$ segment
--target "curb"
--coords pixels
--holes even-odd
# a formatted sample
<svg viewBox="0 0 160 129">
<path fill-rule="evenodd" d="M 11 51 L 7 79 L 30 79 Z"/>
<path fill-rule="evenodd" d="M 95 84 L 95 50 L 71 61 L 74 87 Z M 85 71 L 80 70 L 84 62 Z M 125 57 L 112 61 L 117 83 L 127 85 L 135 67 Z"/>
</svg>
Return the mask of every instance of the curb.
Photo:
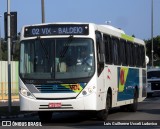
<svg viewBox="0 0 160 129">
<path fill-rule="evenodd" d="M 33 116 L 37 116 L 37 112 L 32 112 L 34 113 L 28 113 L 15 115 L 9 116 L 0 116 L 0 120 L 7 119 L 17 118 L 21 118 Z"/>
<path fill-rule="evenodd" d="M 19 102 L 19 99 L 12 99 L 12 102 Z M 8 102 L 8 100 L 0 100 L 0 102 Z"/>
</svg>

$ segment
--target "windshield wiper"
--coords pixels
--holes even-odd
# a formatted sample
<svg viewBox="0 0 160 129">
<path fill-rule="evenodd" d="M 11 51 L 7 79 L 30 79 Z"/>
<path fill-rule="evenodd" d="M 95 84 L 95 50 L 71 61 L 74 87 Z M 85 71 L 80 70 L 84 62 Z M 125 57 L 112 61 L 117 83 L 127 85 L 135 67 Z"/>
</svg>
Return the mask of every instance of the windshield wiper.
<svg viewBox="0 0 160 129">
<path fill-rule="evenodd" d="M 45 56 L 48 60 L 49 59 L 49 55 L 47 49 L 40 38 L 41 37 L 37 37 L 37 39 L 40 43 L 43 50 L 45 54 Z"/>
<path fill-rule="evenodd" d="M 73 35 L 70 35 L 68 38 L 67 42 L 64 44 L 64 47 L 60 54 L 60 57 L 63 58 L 67 52 L 69 47 L 69 45 L 72 41 L 73 39 Z"/>
</svg>

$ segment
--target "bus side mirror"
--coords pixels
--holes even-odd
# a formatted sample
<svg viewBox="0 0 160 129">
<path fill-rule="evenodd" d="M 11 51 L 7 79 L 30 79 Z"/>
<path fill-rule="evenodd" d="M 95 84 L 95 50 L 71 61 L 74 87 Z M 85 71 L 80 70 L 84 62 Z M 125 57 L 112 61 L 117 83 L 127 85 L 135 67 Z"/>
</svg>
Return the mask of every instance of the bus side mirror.
<svg viewBox="0 0 160 129">
<path fill-rule="evenodd" d="M 13 40 L 11 44 L 11 54 L 14 55 L 18 52 L 15 51 L 19 50 L 19 42 L 18 44 L 17 40 Z M 20 35 L 20 33 L 19 31 L 17 38 L 19 39 Z"/>
<path fill-rule="evenodd" d="M 16 51 L 16 43 L 14 42 L 12 42 L 11 47 L 11 54 L 14 55 Z"/>
<path fill-rule="evenodd" d="M 147 55 L 145 59 L 146 59 L 146 66 L 149 62 L 149 57 Z"/>
<path fill-rule="evenodd" d="M 14 56 L 18 54 L 19 56 L 18 52 L 19 54 L 19 47 L 20 47 L 18 42 L 14 41 L 13 41 L 11 45 L 11 55 Z"/>
</svg>

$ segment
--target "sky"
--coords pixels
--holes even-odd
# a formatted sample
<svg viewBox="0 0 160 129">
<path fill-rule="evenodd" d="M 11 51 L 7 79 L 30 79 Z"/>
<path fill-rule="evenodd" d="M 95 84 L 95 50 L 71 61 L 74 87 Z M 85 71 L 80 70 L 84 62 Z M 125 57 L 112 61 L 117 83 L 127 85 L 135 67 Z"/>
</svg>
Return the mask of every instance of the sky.
<svg viewBox="0 0 160 129">
<path fill-rule="evenodd" d="M 130 35 L 134 35 L 138 38 L 147 40 L 152 38 L 151 37 L 151 0 L 45 0 L 45 19 L 46 23 L 57 22 L 89 22 L 99 24 L 106 24 L 106 21 L 111 21 L 110 25 L 120 28 L 125 31 L 126 34 Z M 41 23 L 41 0 L 10 0 L 11 2 L 10 11 L 17 11 L 18 15 L 18 27 L 17 31 L 20 33 L 22 26 L 26 25 L 37 24 Z M 160 0 L 154 0 L 154 16 L 153 20 L 154 22 L 153 33 L 154 37 L 160 34 L 160 14 L 159 16 L 160 8 Z M 0 0 L 0 14 L 2 17 L 0 18 L 1 30 L 1 34 L 4 38 L 4 14 L 7 10 L 7 0 Z"/>
</svg>

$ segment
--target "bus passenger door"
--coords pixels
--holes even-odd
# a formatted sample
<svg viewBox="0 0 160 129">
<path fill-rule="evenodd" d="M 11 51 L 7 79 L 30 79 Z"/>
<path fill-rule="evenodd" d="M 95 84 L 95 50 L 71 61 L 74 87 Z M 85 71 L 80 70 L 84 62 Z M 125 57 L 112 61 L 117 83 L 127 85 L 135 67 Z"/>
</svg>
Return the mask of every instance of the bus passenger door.
<svg viewBox="0 0 160 129">
<path fill-rule="evenodd" d="M 97 86 L 98 96 L 101 96 L 97 98 L 100 99 L 96 102 L 98 102 L 98 105 L 97 105 L 99 109 L 105 108 L 105 105 L 104 107 L 106 98 L 105 94 L 106 96 L 105 91 L 105 86 L 104 71 L 104 49 L 102 39 L 102 34 L 100 32 L 96 31 L 96 56 L 94 56 L 98 58 L 96 59 L 97 61 Z"/>
<path fill-rule="evenodd" d="M 100 32 L 97 31 L 96 34 L 96 45 L 97 51 L 96 49 L 97 53 L 97 70 L 98 78 L 104 69 L 104 44 L 102 40 L 102 36 Z"/>
</svg>

